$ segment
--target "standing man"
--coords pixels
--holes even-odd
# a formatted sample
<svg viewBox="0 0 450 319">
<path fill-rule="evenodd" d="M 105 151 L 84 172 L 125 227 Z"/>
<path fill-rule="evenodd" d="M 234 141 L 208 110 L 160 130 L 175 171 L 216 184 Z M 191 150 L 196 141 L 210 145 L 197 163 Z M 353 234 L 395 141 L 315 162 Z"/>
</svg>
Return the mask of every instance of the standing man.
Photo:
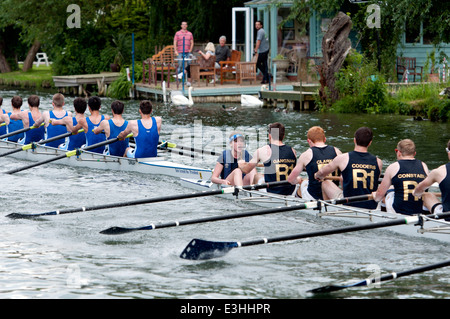
<svg viewBox="0 0 450 319">
<path fill-rule="evenodd" d="M 269 125 L 268 129 L 269 137 L 269 144 L 258 149 L 254 154 L 253 158 L 248 163 L 243 160 L 238 161 L 239 167 L 243 173 L 248 174 L 255 168 L 260 161 L 264 166 L 264 182 L 268 183 L 287 180 L 289 175 L 293 170 L 296 165 L 296 154 L 293 148 L 287 145 L 282 142 L 285 136 L 285 128 L 283 124 L 277 122 Z M 284 195 L 291 195 L 295 192 L 296 185 L 287 185 L 267 189 L 268 192 Z"/>
<path fill-rule="evenodd" d="M 378 189 L 378 182 L 382 169 L 382 161 L 378 158 L 368 152 L 368 148 L 371 144 L 373 139 L 373 133 L 371 129 L 367 127 L 361 127 L 355 132 L 354 139 L 354 151 L 337 156 L 331 163 L 323 167 L 315 174 L 315 178 L 322 182 L 322 190 L 326 199 L 334 199 L 343 197 L 348 197 L 362 195 L 370 195 Z M 326 176 L 338 169 L 342 171 L 343 185 L 342 190 L 330 180 L 324 180 Z M 378 203 L 373 200 L 353 203 L 346 205 L 370 209 L 375 209 Z"/>
<path fill-rule="evenodd" d="M 398 161 L 388 166 L 386 170 L 382 181 L 377 191 L 373 193 L 374 201 L 380 201 L 385 198 L 387 210 L 395 213 L 407 215 L 414 215 L 423 213 L 423 201 L 419 197 L 413 196 L 413 192 L 417 185 L 426 178 L 429 172 L 426 164 L 419 160 L 415 159 L 416 153 L 415 143 L 411 139 L 406 139 L 401 141 L 397 144 L 396 153 Z M 394 192 L 388 191 L 392 184 L 394 188 Z"/>
<path fill-rule="evenodd" d="M 256 21 L 255 26 L 257 33 L 256 45 L 255 50 L 255 54 L 258 53 L 257 67 L 261 72 L 263 76 L 263 80 L 262 80 L 261 84 L 265 84 L 269 83 L 268 64 L 268 55 L 270 47 L 263 25 L 261 21 Z"/>
<path fill-rule="evenodd" d="M 194 40 L 193 36 L 191 32 L 187 30 L 188 24 L 184 20 L 181 24 L 181 29 L 175 34 L 173 43 L 174 47 L 174 52 L 178 59 L 182 59 L 188 57 L 192 53 L 194 46 Z M 185 71 L 182 69 L 183 65 L 182 60 L 179 60 L 178 63 L 177 74 Z M 184 68 L 188 67 L 189 61 L 185 61 Z M 184 42 L 184 47 L 182 46 Z M 184 57 L 183 55 L 184 52 Z"/>
<path fill-rule="evenodd" d="M 302 181 L 300 186 L 297 191 L 297 196 L 307 200 L 312 200 L 323 199 L 321 182 L 314 178 L 314 174 L 323 167 L 331 162 L 337 155 L 341 155 L 342 153 L 338 148 L 325 144 L 326 142 L 325 132 L 320 126 L 314 126 L 309 129 L 307 135 L 307 141 L 310 146 L 308 150 L 300 155 L 296 166 L 289 176 L 288 181 L 294 185 L 298 183 L 298 175 L 305 169 L 308 175 L 308 180 Z M 338 172 L 333 172 L 334 177 L 338 175 Z"/>
<path fill-rule="evenodd" d="M 436 169 L 432 170 L 426 179 L 421 182 L 415 189 L 413 193 L 414 196 L 422 196 L 425 206 L 433 213 L 450 212 L 450 162 L 448 164 L 442 165 Z M 442 197 L 442 203 L 439 202 L 435 196 L 429 196 L 425 197 L 423 196 L 426 189 L 430 187 L 434 183 L 438 183 L 441 191 Z M 447 144 L 446 152 L 450 161 L 450 139 Z"/>
</svg>

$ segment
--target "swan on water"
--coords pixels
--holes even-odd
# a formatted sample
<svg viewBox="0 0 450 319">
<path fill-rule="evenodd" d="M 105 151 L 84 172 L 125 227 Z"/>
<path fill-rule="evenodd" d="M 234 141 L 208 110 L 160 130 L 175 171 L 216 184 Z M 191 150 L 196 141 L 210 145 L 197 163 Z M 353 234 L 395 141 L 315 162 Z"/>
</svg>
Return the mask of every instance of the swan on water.
<svg viewBox="0 0 450 319">
<path fill-rule="evenodd" d="M 249 95 L 243 95 L 245 94 L 241 95 L 241 104 L 244 106 L 263 106 L 263 101 L 260 100 L 256 97 Z"/>
<path fill-rule="evenodd" d="M 171 92 L 171 100 L 173 105 L 180 106 L 192 106 L 194 103 L 192 97 L 191 92 L 193 88 L 191 87 L 189 87 L 188 92 L 188 97 L 190 98 L 186 98 L 180 91 L 175 91 Z"/>
</svg>

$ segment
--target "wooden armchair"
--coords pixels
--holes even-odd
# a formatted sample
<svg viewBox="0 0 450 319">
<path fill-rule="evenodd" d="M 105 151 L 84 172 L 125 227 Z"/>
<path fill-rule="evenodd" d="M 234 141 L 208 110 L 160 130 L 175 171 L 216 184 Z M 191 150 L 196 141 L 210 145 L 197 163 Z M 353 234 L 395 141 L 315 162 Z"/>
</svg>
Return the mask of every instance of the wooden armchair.
<svg viewBox="0 0 450 319">
<path fill-rule="evenodd" d="M 409 74 L 413 76 L 413 80 L 415 83 L 416 79 L 416 75 L 420 75 L 420 79 L 422 80 L 423 76 L 423 67 L 419 66 L 416 65 L 416 58 L 408 57 L 397 57 L 397 77 L 400 73 L 402 80 L 407 69 L 408 70 Z"/>
<path fill-rule="evenodd" d="M 220 76 L 221 84 L 223 84 L 223 82 L 237 81 L 237 76 L 235 75 L 230 78 L 232 79 L 227 79 L 225 78 L 227 73 L 233 73 L 233 71 L 236 75 L 237 68 L 237 64 L 240 63 L 241 59 L 241 51 L 233 50 L 231 52 L 231 56 L 230 61 L 221 61 L 219 62 L 220 66 Z"/>
<path fill-rule="evenodd" d="M 256 66 L 256 62 L 241 62 L 237 64 L 237 70 L 236 75 L 238 84 L 241 84 L 243 80 L 249 80 L 252 85 L 254 80 L 256 83 L 257 70 Z"/>
<path fill-rule="evenodd" d="M 166 72 L 171 73 L 175 73 L 176 68 L 174 64 L 174 48 L 173 44 L 168 46 L 164 47 L 164 49 L 158 53 L 152 56 L 152 58 L 148 59 L 143 62 L 143 83 L 145 83 L 147 76 L 149 84 L 151 83 L 151 78 L 159 72 L 163 74 Z"/>
<path fill-rule="evenodd" d="M 214 56 L 210 56 L 208 60 L 206 60 L 201 56 L 197 59 L 199 66 L 199 73 L 198 73 L 200 81 L 201 81 L 203 77 L 206 81 L 206 86 L 208 86 L 209 77 L 212 77 L 213 82 L 215 87 L 216 82 L 215 81 L 215 65 L 216 57 Z"/>
</svg>

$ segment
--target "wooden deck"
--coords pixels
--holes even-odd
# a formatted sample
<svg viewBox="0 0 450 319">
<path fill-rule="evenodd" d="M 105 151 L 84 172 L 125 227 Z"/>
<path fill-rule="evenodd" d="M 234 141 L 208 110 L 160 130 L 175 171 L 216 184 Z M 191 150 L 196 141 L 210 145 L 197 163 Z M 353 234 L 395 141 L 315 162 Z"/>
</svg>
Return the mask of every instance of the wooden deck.
<svg viewBox="0 0 450 319">
<path fill-rule="evenodd" d="M 54 85 L 58 88 L 63 91 L 68 88 L 75 88 L 79 96 L 85 94 L 85 86 L 89 84 L 96 85 L 98 86 L 98 93 L 100 96 L 106 94 L 107 86 L 120 77 L 120 73 L 116 72 L 103 72 L 105 73 L 95 74 L 76 75 L 66 76 L 53 76 Z"/>
</svg>

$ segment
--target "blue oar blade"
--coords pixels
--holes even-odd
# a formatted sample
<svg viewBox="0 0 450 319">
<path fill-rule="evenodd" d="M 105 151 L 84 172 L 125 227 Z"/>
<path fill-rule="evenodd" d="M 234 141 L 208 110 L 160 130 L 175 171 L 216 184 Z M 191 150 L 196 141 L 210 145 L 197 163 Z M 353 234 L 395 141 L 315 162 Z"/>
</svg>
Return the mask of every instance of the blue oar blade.
<svg viewBox="0 0 450 319">
<path fill-rule="evenodd" d="M 216 258 L 223 256 L 229 252 L 233 248 L 238 247 L 238 242 L 215 242 L 198 239 L 193 239 L 186 247 L 181 254 L 180 257 L 185 259 L 194 260 L 204 260 Z"/>
</svg>

